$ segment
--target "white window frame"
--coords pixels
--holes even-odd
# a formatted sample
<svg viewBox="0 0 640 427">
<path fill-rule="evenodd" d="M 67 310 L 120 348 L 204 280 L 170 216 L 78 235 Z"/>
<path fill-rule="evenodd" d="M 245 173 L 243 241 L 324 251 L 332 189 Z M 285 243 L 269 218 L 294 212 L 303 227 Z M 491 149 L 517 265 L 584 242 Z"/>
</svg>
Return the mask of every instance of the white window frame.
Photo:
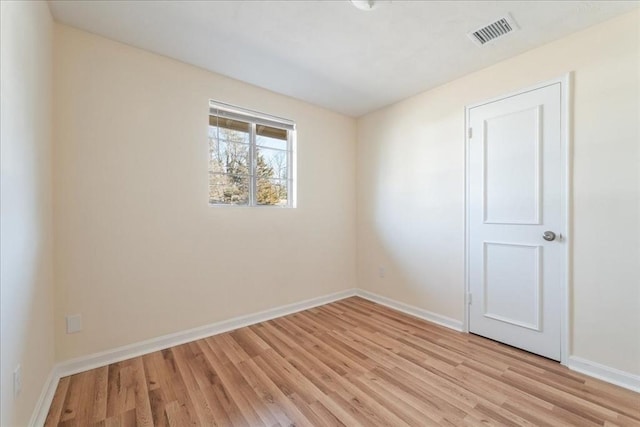
<svg viewBox="0 0 640 427">
<path fill-rule="evenodd" d="M 296 208 L 296 180 L 297 165 L 296 158 L 296 126 L 294 121 L 260 112 L 213 100 L 209 100 L 209 116 L 224 117 L 245 122 L 250 124 L 249 160 L 250 166 L 249 181 L 249 200 L 248 204 L 213 203 L 209 202 L 209 207 L 241 207 L 278 208 Z M 256 170 L 257 166 L 256 149 L 256 125 L 263 125 L 287 131 L 287 149 L 282 151 L 286 151 L 287 157 L 287 205 L 262 205 L 257 203 L 257 175 Z"/>
</svg>

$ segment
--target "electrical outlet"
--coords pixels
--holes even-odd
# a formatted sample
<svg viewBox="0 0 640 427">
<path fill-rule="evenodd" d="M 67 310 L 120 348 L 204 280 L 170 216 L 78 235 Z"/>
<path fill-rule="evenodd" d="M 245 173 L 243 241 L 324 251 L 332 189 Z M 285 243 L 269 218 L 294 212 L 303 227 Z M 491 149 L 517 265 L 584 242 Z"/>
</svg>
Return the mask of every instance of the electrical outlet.
<svg viewBox="0 0 640 427">
<path fill-rule="evenodd" d="M 22 388 L 22 376 L 21 365 L 17 365 L 13 372 L 13 386 L 14 398 L 16 398 L 20 395 Z"/>
<path fill-rule="evenodd" d="M 380 265 L 378 272 L 379 272 L 379 276 L 380 278 L 384 278 L 385 276 L 385 267 L 381 266 Z"/>
<path fill-rule="evenodd" d="M 82 314 L 76 314 L 72 315 L 66 315 L 66 330 L 67 334 L 70 334 L 80 332 L 82 329 Z"/>
</svg>

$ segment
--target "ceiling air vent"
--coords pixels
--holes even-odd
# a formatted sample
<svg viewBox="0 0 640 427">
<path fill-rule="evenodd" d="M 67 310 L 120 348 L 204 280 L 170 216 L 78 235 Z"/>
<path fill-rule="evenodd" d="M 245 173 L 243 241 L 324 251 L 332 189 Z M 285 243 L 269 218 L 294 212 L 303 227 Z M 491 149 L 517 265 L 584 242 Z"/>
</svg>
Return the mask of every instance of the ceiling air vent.
<svg viewBox="0 0 640 427">
<path fill-rule="evenodd" d="M 470 39 L 475 43 L 480 46 L 487 44 L 497 39 L 518 29 L 518 27 L 510 16 L 504 16 L 496 21 L 467 34 Z"/>
</svg>

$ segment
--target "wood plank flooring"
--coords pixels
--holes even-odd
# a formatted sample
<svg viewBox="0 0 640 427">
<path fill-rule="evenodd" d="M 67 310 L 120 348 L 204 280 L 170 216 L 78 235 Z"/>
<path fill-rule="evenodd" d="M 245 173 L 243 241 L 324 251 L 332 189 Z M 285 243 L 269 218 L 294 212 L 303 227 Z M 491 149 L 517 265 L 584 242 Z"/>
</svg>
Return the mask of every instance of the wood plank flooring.
<svg viewBox="0 0 640 427">
<path fill-rule="evenodd" d="M 512 425 L 533 426 L 640 426 L 640 395 L 571 371 L 557 363 L 477 336 L 455 332 L 355 297 L 64 378 L 60 381 L 45 426 L 292 426 L 418 426 L 437 425 L 460 426 Z"/>
</svg>

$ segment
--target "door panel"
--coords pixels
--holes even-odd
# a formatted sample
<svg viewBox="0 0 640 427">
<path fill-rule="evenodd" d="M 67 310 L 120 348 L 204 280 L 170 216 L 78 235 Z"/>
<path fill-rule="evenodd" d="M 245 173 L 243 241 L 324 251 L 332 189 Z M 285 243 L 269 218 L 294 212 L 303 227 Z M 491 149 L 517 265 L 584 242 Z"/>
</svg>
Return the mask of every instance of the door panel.
<svg viewBox="0 0 640 427">
<path fill-rule="evenodd" d="M 483 291 L 484 301 L 484 316 L 490 318 L 515 325 L 535 330 L 540 330 L 540 294 L 541 288 L 539 270 L 540 272 L 540 246 L 484 242 L 484 287 Z M 518 283 L 517 287 L 511 284 Z"/>
<path fill-rule="evenodd" d="M 541 237 L 546 230 L 562 235 L 562 189 L 561 89 L 560 82 L 469 109 L 469 123 L 472 133 L 468 146 L 469 208 L 469 285 L 472 298 L 469 307 L 469 323 L 470 331 L 556 360 L 560 360 L 561 338 L 561 321 L 562 239 L 547 242 Z"/>
<path fill-rule="evenodd" d="M 520 111 L 484 120 L 484 148 L 485 164 L 483 168 L 485 188 L 484 192 L 485 200 L 485 223 L 520 224 L 539 224 L 540 218 L 539 193 L 540 188 L 539 143 L 539 126 L 540 106 L 528 110 Z M 511 143 L 520 137 L 518 145 Z"/>
</svg>

